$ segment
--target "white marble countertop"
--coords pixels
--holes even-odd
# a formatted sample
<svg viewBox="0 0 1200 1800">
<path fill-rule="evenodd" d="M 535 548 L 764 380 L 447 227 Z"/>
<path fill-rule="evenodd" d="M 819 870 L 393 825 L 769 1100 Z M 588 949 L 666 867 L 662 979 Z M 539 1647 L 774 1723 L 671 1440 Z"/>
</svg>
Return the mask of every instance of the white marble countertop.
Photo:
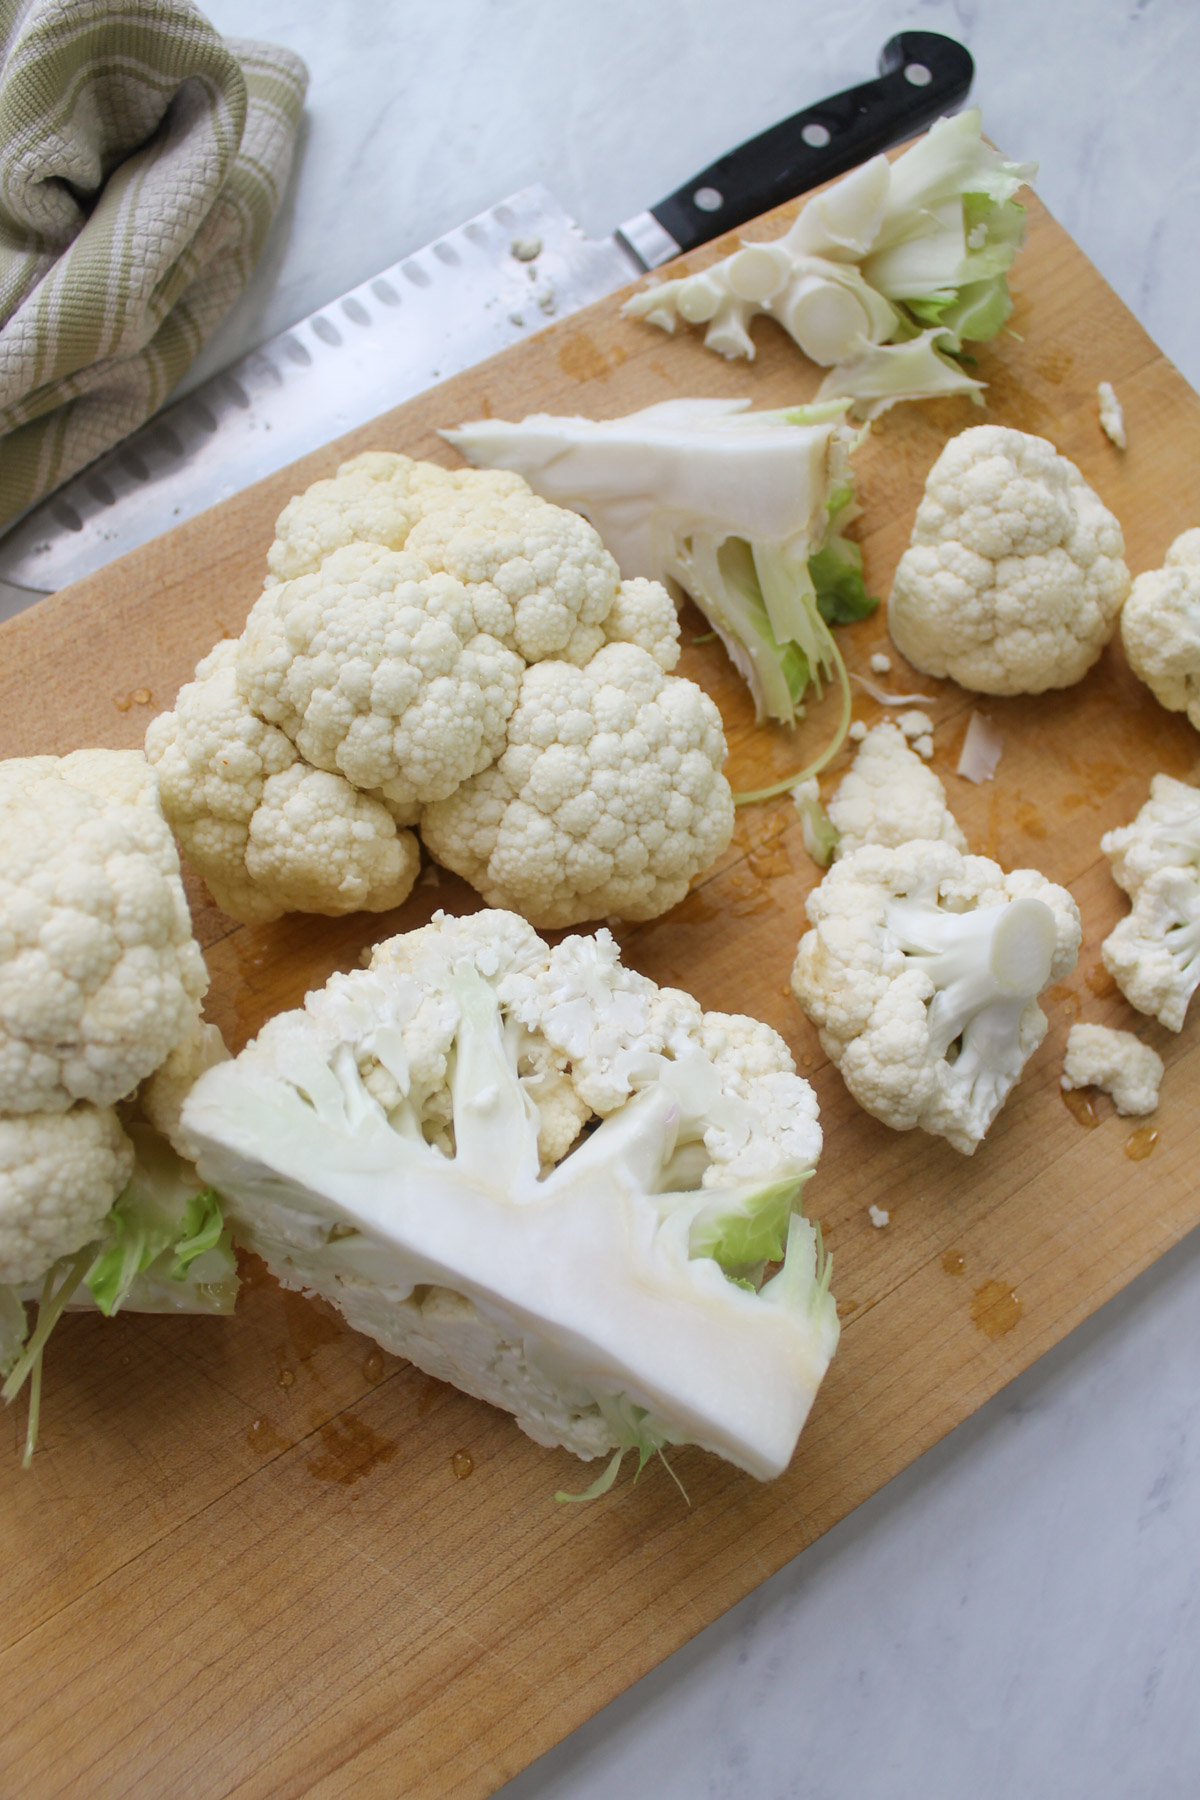
<svg viewBox="0 0 1200 1800">
<path fill-rule="evenodd" d="M 805 1554 L 504 1789 L 505 1800 L 604 1800 L 616 1794 L 686 1800 L 753 1794 L 757 1800 L 1009 1800 L 1194 1800 L 1200 1787 L 1200 1246 L 1195 1235 Z M 869 77 L 882 42 L 904 26 L 944 31 L 969 45 L 987 133 L 1012 155 L 1040 160 L 1038 192 L 1188 379 L 1200 388 L 1200 134 L 1197 130 L 1200 6 L 1196 0 L 847 0 L 833 8 L 808 0 L 692 0 L 688 7 L 623 0 L 442 0 L 438 6 L 372 0 L 215 0 L 204 8 L 222 33 L 278 39 L 304 55 L 312 72 L 306 135 L 292 193 L 251 288 L 204 357 L 212 369 L 530 180 L 545 181 L 590 232 L 608 231 L 736 142 L 824 94 Z"/>
</svg>

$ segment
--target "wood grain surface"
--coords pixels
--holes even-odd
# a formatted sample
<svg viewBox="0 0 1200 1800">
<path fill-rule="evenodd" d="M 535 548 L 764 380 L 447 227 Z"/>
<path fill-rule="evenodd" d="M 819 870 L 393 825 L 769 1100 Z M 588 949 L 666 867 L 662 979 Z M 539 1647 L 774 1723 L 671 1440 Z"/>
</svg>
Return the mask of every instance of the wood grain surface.
<svg viewBox="0 0 1200 1800">
<path fill-rule="evenodd" d="M 378 1352 L 325 1309 L 282 1291 L 252 1262 L 234 1320 L 69 1317 L 48 1354 L 40 1452 L 22 1474 L 15 1414 L 0 1435 L 4 1554 L 0 1568 L 0 1796 L 63 1797 L 441 1797 L 486 1795 L 810 1543 L 1056 1342 L 1199 1220 L 1196 1020 L 1178 1038 L 1130 1012 L 1099 965 L 1099 943 L 1125 905 L 1097 848 L 1102 831 L 1133 816 L 1155 771 L 1192 775 L 1199 740 L 1131 677 L 1115 644 L 1082 684 L 1061 694 L 980 704 L 1005 738 L 996 781 L 978 788 L 953 774 L 972 698 L 895 665 L 891 688 L 931 694 L 938 771 L 974 848 L 1070 885 L 1082 910 L 1086 938 L 1077 971 L 1048 994 L 1049 1033 L 983 1148 L 970 1160 L 921 1133 L 896 1135 L 855 1108 L 786 990 L 806 893 L 818 878 L 786 802 L 743 812 L 732 848 L 670 915 L 619 934 L 627 961 L 659 981 L 687 985 L 707 1007 L 754 1012 L 782 1031 L 819 1093 L 827 1148 L 807 1195 L 833 1251 L 843 1342 L 789 1473 L 766 1487 L 693 1449 L 673 1459 L 691 1504 L 659 1468 L 586 1508 L 556 1507 L 555 1489 L 580 1485 L 580 1465 L 528 1442 L 508 1419 Z M 0 628 L 0 755 L 135 745 L 219 635 L 237 631 L 260 587 L 275 516 L 290 495 L 362 447 L 393 448 L 454 463 L 436 430 L 478 415 L 573 410 L 607 417 L 677 394 L 748 394 L 758 406 L 808 398 L 819 378 L 771 323 L 759 324 L 755 364 L 726 365 L 686 332 L 674 340 L 618 316 L 618 296 L 570 318 L 183 526 Z M 986 418 L 1050 436 L 1122 519 L 1132 570 L 1155 566 L 1176 533 L 1199 522 L 1200 403 L 1064 233 L 1034 203 L 1029 241 L 1014 269 L 1015 329 L 979 354 L 988 412 L 960 400 L 895 409 L 858 456 L 867 580 L 885 594 L 929 466 L 948 435 Z M 213 982 L 207 1008 L 234 1047 L 378 938 L 478 901 L 444 874 L 393 914 L 239 928 L 189 884 Z M 1059 1096 L 1066 1027 L 1078 1017 L 1135 1028 L 1168 1063 L 1152 1155 L 1123 1154 L 1133 1126 L 1100 1100 L 1085 1130 Z M 748 700 L 717 645 L 688 646 L 682 668 L 714 693 L 726 720 L 735 790 L 799 765 L 829 726 L 818 708 L 797 735 L 754 729 Z M 1122 455 L 1099 432 L 1095 386 L 1110 379 L 1125 405 L 1130 448 Z M 887 635 L 880 615 L 840 634 L 850 666 L 862 672 Z M 871 723 L 883 710 L 859 689 L 856 713 Z M 688 260 L 698 267 L 731 247 L 720 242 Z M 762 236 L 784 228 L 791 206 L 766 221 Z M 870 1204 L 888 1209 L 890 1225 L 872 1228 Z"/>
</svg>

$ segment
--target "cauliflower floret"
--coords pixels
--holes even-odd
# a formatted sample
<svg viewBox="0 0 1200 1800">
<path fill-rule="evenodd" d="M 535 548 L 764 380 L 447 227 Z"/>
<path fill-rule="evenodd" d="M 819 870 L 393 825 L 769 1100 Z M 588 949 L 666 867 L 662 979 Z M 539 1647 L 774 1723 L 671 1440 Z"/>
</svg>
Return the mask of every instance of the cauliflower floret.
<svg viewBox="0 0 1200 1800">
<path fill-rule="evenodd" d="M 1181 1030 L 1190 1000 L 1200 982 L 1200 792 L 1162 773 L 1152 777 L 1150 797 L 1130 824 L 1104 834 L 1100 849 L 1108 857 L 1114 879 L 1133 898 L 1133 909 L 1117 925 L 1102 944 L 1102 960 L 1129 1003 L 1175 1032 Z"/>
<path fill-rule="evenodd" d="M 1186 712 L 1189 722 L 1200 731 L 1200 528 L 1194 528 L 1177 537 L 1166 553 L 1163 567 L 1138 576 L 1122 609 L 1120 625 L 1123 646 L 1132 671 L 1147 684 L 1159 704 L 1170 711 Z"/>
<path fill-rule="evenodd" d="M 602 625 L 618 599 L 620 570 L 592 526 L 576 514 L 527 493 L 427 512 L 409 536 L 408 548 L 434 569 L 455 577 L 466 587 L 479 629 L 496 638 L 531 664 L 553 657 L 583 665 L 606 642 Z"/>
<path fill-rule="evenodd" d="M 328 556 L 317 573 L 266 590 L 250 614 L 237 655 L 237 686 L 255 715 L 280 727 L 311 766 L 343 775 L 360 790 L 378 790 L 401 806 L 449 797 L 462 780 L 488 766 L 501 750 L 523 669 L 520 658 L 477 630 L 471 604 L 462 585 L 446 575 L 434 574 L 414 555 L 355 543 Z"/>
<path fill-rule="evenodd" d="M 152 720 L 146 736 L 146 755 L 159 772 L 164 811 L 188 859 L 207 884 L 217 904 L 237 920 L 266 924 L 300 904 L 306 910 L 335 914 L 356 910 L 386 911 L 407 899 L 419 869 L 419 847 L 411 832 L 399 829 L 392 809 L 381 799 L 359 793 L 344 777 L 308 767 L 283 731 L 255 716 L 237 686 L 238 641 L 226 639 L 197 666 L 196 679 L 181 690 L 173 711 Z"/>
<path fill-rule="evenodd" d="M 472 504 L 482 496 L 496 497 L 530 491 L 519 476 L 507 474 L 468 482 L 462 477 L 476 472 L 451 471 L 393 452 L 369 451 L 341 464 L 334 478 L 316 482 L 289 502 L 277 520 L 275 541 L 268 554 L 269 582 L 290 580 L 316 571 L 333 551 L 352 543 L 373 543 L 389 549 L 402 549 L 414 524 L 430 506 L 453 505 L 457 496 L 467 494 Z"/>
<path fill-rule="evenodd" d="M 158 805 L 156 780 L 140 753 L 92 751 L 61 759 L 43 757 L 0 764 L 0 1113 L 62 1112 L 83 1099 L 103 1108 L 128 1095 L 193 1027 L 208 982 L 202 955 L 193 937 L 174 844 Z"/>
<path fill-rule="evenodd" d="M 487 912 L 456 921 L 438 913 L 429 926 L 379 945 L 368 969 L 336 976 L 299 1011 L 274 1019 L 235 1062 L 210 1069 L 187 1099 L 183 1126 L 199 1145 L 201 1172 L 228 1197 L 243 1242 L 263 1256 L 283 1284 L 323 1295 L 388 1348 L 512 1414 L 532 1438 L 585 1456 L 695 1441 L 765 1479 L 785 1467 L 838 1335 L 817 1235 L 795 1208 L 821 1148 L 815 1100 L 778 1036 L 750 1019 L 704 1014 L 694 1000 L 621 969 L 611 937 L 567 939 L 552 951 L 514 914 Z M 764 1282 L 766 1267 L 783 1255 L 783 1270 Z"/>
<path fill-rule="evenodd" d="M 917 839 L 944 841 L 962 852 L 967 848 L 965 836 L 948 808 L 943 784 L 910 747 L 900 729 L 890 724 L 879 724 L 865 736 L 851 766 L 828 804 L 828 818 L 839 835 L 835 855 L 842 859 L 867 843 L 893 847 Z"/>
<path fill-rule="evenodd" d="M 137 1096 L 137 1107 L 149 1124 L 167 1140 L 180 1157 L 194 1161 L 194 1149 L 181 1130 L 180 1117 L 183 1103 L 192 1086 L 207 1069 L 229 1058 L 230 1053 L 216 1024 L 197 1019 L 191 1032 L 172 1049 L 162 1064 L 142 1083 Z"/>
<path fill-rule="evenodd" d="M 1010 428 L 992 425 L 965 430 L 947 444 L 930 471 L 909 546 L 898 565 L 889 604 L 889 630 L 898 649 L 915 668 L 935 677 L 950 676 L 968 689 L 995 694 L 1038 693 L 1077 682 L 1096 661 L 1111 636 L 1129 587 L 1121 528 L 1075 467 L 1047 441 Z"/>
<path fill-rule="evenodd" d="M 917 840 L 896 848 L 868 845 L 836 863 L 806 903 L 812 928 L 800 941 L 792 976 L 793 991 L 860 1106 L 896 1129 L 924 1128 L 969 1156 L 980 1143 L 1047 1028 L 1035 996 L 1074 966 L 1081 939 L 1079 912 L 1069 893 L 1030 870 L 1005 873 L 990 859 L 963 855 L 949 843 Z"/>
<path fill-rule="evenodd" d="M 73 1254 L 96 1237 L 99 1228 L 132 1173 L 135 1151 L 114 1110 L 80 1102 L 65 1112 L 28 1112 L 0 1119 L 0 1287 L 37 1282 L 60 1257 Z"/>
<path fill-rule="evenodd" d="M 1157 1107 L 1164 1066 L 1158 1054 L 1130 1033 L 1095 1024 L 1079 1023 L 1069 1029 L 1061 1082 L 1063 1089 L 1069 1090 L 1092 1086 L 1102 1089 L 1112 1095 L 1118 1114 L 1138 1116 L 1152 1113 Z"/>
<path fill-rule="evenodd" d="M 665 672 L 673 670 L 678 662 L 680 651 L 680 626 L 675 603 L 661 582 L 640 577 L 622 581 L 612 606 L 601 624 L 605 641 L 631 643 L 648 652 Z"/>
<path fill-rule="evenodd" d="M 582 670 L 561 662 L 538 664 L 527 670 L 508 730 L 508 747 L 494 767 L 464 783 L 452 797 L 426 808 L 421 826 L 424 840 L 434 858 L 471 882 L 490 904 L 515 908 L 540 927 L 559 927 L 614 913 L 631 920 L 654 918 L 683 898 L 691 879 L 726 847 L 732 834 L 733 806 L 729 785 L 720 771 L 727 750 L 715 704 L 693 683 L 665 674 L 651 656 L 633 645 L 607 645 Z"/>
</svg>

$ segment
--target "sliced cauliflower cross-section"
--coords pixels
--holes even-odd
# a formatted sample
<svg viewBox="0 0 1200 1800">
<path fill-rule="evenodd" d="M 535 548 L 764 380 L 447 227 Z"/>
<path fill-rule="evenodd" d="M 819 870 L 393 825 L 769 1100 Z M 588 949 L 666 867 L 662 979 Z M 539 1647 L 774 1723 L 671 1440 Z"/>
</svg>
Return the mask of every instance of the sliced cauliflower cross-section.
<svg viewBox="0 0 1200 1800">
<path fill-rule="evenodd" d="M 806 902 L 812 929 L 801 938 L 792 975 L 793 991 L 860 1106 L 897 1130 L 922 1127 L 969 1156 L 982 1140 L 1047 1028 L 1036 995 L 1074 966 L 1081 939 L 1079 911 L 1068 892 L 1028 869 L 1005 873 L 990 859 L 964 855 L 948 843 L 917 840 L 894 849 L 868 845 L 835 864 Z"/>
<path fill-rule="evenodd" d="M 1191 998 L 1200 984 L 1200 792 L 1162 773 L 1152 777 L 1150 797 L 1130 824 L 1106 833 L 1100 842 L 1116 881 L 1132 898 L 1132 908 L 1103 942 L 1101 954 L 1105 966 L 1130 1004 L 1175 1032 L 1181 1031 Z"/>
<path fill-rule="evenodd" d="M 1129 586 L 1121 527 L 1073 465 L 1046 440 L 1010 428 L 992 425 L 968 429 L 949 441 L 929 473 L 910 543 L 897 568 L 887 614 L 892 640 L 912 666 L 934 677 L 949 676 L 968 689 L 999 695 L 1040 692 L 1076 683 L 1098 658 L 1112 634 Z"/>
<path fill-rule="evenodd" d="M 369 969 L 335 977 L 300 1010 L 275 1018 L 237 1060 L 204 1074 L 185 1104 L 184 1125 L 200 1147 L 200 1169 L 229 1199 L 241 1237 L 287 1286 L 321 1294 L 386 1348 L 510 1413 L 537 1443 L 614 1458 L 593 1493 L 608 1485 L 627 1449 L 645 1459 L 666 1444 L 698 1443 L 765 1480 L 786 1467 L 839 1331 L 818 1236 L 797 1206 L 822 1144 L 814 1100 L 781 1039 L 755 1021 L 702 1013 L 694 1001 L 621 970 L 611 938 L 569 939 L 552 951 L 514 915 L 488 911 L 460 921 L 438 914 L 430 926 L 380 945 Z M 575 1089 L 574 1130 L 545 1129 L 539 1071 Z"/>
<path fill-rule="evenodd" d="M 512 907 L 540 928 L 560 927 L 611 914 L 634 920 L 654 918 L 684 897 L 691 879 L 728 845 L 733 825 L 733 798 L 721 768 L 727 749 L 714 702 L 694 684 L 666 674 L 649 654 L 633 645 L 611 644 L 581 669 L 561 661 L 536 664 L 526 672 L 508 731 L 508 746 L 494 767 L 464 783 L 451 798 L 425 808 L 421 832 L 434 858 L 470 881 L 491 905 Z"/>
</svg>

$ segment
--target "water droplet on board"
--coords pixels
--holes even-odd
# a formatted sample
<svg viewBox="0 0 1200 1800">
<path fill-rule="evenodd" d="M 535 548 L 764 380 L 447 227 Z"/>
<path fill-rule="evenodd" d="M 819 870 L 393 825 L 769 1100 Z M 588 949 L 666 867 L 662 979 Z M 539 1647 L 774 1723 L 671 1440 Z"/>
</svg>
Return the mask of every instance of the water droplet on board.
<svg viewBox="0 0 1200 1800">
<path fill-rule="evenodd" d="M 971 1306 L 971 1316 L 974 1323 L 989 1339 L 996 1340 L 1014 1329 L 1023 1313 L 1023 1303 L 1013 1289 L 1002 1282 L 994 1279 L 986 1282 L 976 1289 Z"/>
<path fill-rule="evenodd" d="M 954 1249 L 948 1249 L 943 1254 L 941 1261 L 943 1271 L 949 1275 L 959 1275 L 963 1273 L 965 1266 L 965 1258 L 961 1251 Z"/>
<path fill-rule="evenodd" d="M 372 1383 L 376 1383 L 382 1379 L 384 1372 L 384 1360 L 381 1353 L 377 1350 L 368 1354 L 363 1363 L 363 1374 L 365 1379 Z"/>
<path fill-rule="evenodd" d="M 1131 1160 L 1142 1160 L 1150 1155 L 1156 1144 L 1159 1134 L 1158 1129 L 1146 1126 L 1135 1130 L 1126 1141 L 1124 1148 L 1124 1155 Z"/>
<path fill-rule="evenodd" d="M 261 1455 L 285 1450 L 290 1447 L 288 1440 L 281 1436 L 270 1419 L 263 1415 L 253 1420 L 247 1431 L 246 1440 L 250 1447 Z"/>
<path fill-rule="evenodd" d="M 456 1479 L 461 1481 L 466 1479 L 473 1473 L 474 1467 L 473 1458 L 466 1450 L 458 1450 L 453 1455 L 451 1459 L 452 1468 Z"/>
<path fill-rule="evenodd" d="M 292 1370 L 285 1367 L 280 1372 L 277 1379 L 277 1385 L 282 1388 L 288 1388 L 292 1386 L 295 1378 Z"/>
<path fill-rule="evenodd" d="M 398 1450 L 398 1444 L 382 1437 L 363 1421 L 351 1413 L 325 1424 L 320 1431 L 323 1450 L 308 1460 L 306 1466 L 310 1474 L 320 1480 L 350 1485 L 365 1475 L 379 1463 L 392 1461 Z"/>
<path fill-rule="evenodd" d="M 1078 1124 L 1088 1129 L 1097 1128 L 1099 1121 L 1086 1090 L 1080 1089 L 1060 1089 L 1061 1100 Z"/>
</svg>

